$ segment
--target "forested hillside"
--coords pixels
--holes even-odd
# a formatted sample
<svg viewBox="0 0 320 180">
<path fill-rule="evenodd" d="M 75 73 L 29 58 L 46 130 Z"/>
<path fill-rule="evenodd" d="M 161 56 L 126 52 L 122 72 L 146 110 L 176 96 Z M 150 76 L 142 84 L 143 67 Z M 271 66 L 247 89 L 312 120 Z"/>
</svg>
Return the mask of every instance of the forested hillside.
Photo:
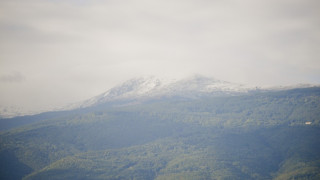
<svg viewBox="0 0 320 180">
<path fill-rule="evenodd" d="M 2 132 L 0 138 L 0 179 L 122 179 L 266 179 L 320 179 L 320 87 L 270 92 L 258 92 L 236 96 L 210 97 L 197 99 L 179 98 L 161 98 L 135 104 L 122 106 L 110 106 L 106 104 L 67 113 L 60 113 L 30 122 L 19 127 Z"/>
</svg>

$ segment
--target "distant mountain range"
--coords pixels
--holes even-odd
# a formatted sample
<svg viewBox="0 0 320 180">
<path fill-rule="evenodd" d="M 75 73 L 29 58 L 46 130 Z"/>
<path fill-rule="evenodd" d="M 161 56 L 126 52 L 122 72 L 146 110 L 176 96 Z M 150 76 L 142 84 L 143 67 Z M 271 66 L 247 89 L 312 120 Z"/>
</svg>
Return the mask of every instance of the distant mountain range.
<svg viewBox="0 0 320 180">
<path fill-rule="evenodd" d="M 119 105 L 123 105 L 135 103 L 139 103 L 150 100 L 164 98 L 183 98 L 194 99 L 202 97 L 232 96 L 255 92 L 268 91 L 272 91 L 292 89 L 300 87 L 314 87 L 308 84 L 291 86 L 281 86 L 270 88 L 263 88 L 228 82 L 200 75 L 194 75 L 192 76 L 180 79 L 161 78 L 154 76 L 145 76 L 131 79 L 101 94 L 84 101 L 67 105 L 62 107 L 58 107 L 53 109 L 49 109 L 36 111 L 26 111 L 21 107 L 16 107 L 12 106 L 8 107 L 0 107 L 0 118 L 8 118 L 18 116 L 38 114 L 47 111 L 58 111 L 71 110 L 93 106 L 95 106 L 106 103 L 113 103 Z"/>
</svg>

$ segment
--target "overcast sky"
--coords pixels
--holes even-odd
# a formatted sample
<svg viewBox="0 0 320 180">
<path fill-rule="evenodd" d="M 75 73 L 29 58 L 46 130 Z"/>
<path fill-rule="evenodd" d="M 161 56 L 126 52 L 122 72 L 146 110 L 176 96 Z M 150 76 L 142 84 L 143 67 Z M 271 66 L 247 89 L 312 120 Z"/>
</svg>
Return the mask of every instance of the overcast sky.
<svg viewBox="0 0 320 180">
<path fill-rule="evenodd" d="M 182 77 L 186 75 L 197 73 L 228 81 L 261 86 L 266 85 L 283 85 L 301 83 L 320 83 L 320 0 L 170 0 L 91 0 L 0 0 L 0 105 L 18 105 L 30 109 L 36 109 L 45 106 L 57 106 L 86 99 L 101 93 L 122 82 L 133 77 L 150 74 L 163 76 Z"/>
</svg>

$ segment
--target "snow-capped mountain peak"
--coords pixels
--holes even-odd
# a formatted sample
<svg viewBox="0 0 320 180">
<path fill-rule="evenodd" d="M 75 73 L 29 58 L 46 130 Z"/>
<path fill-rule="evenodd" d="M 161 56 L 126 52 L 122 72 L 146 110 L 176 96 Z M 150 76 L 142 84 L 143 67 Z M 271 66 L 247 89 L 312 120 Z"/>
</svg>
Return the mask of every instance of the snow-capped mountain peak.
<svg viewBox="0 0 320 180">
<path fill-rule="evenodd" d="M 72 108 L 81 107 L 81 108 L 99 104 L 118 100 L 131 99 L 135 99 L 143 97 L 152 96 L 155 92 L 159 91 L 170 84 L 175 81 L 174 79 L 162 78 L 158 78 L 154 76 L 144 76 L 142 77 L 134 78 L 127 81 L 113 88 L 97 96 L 87 100 L 79 104 L 76 104 L 72 105 Z"/>
<path fill-rule="evenodd" d="M 99 95 L 84 101 L 78 103 L 70 104 L 64 107 L 50 109 L 55 111 L 64 110 L 69 110 L 89 107 L 111 102 L 129 103 L 140 102 L 151 99 L 157 99 L 165 97 L 199 98 L 205 96 L 215 96 L 236 95 L 247 92 L 253 89 L 253 88 L 212 78 L 197 74 L 184 78 L 178 79 L 150 76 L 145 76 L 131 79 Z M 17 108 L 0 108 L 0 114 L 4 117 L 12 117 L 20 115 L 37 114 L 36 112 L 30 112 Z M 46 111 L 40 111 L 37 113 L 44 112 Z"/>
<path fill-rule="evenodd" d="M 112 102 L 120 100 L 139 100 L 151 98 L 167 97 L 171 97 L 176 96 L 187 98 L 193 98 L 206 95 L 209 96 L 234 95 L 241 93 L 246 93 L 253 88 L 242 85 L 227 82 L 199 75 L 194 75 L 189 77 L 178 80 L 176 79 L 164 78 L 160 78 L 153 76 L 146 76 L 132 79 L 125 82 L 97 96 L 87 100 L 80 104 L 72 107 L 86 107 L 100 104 L 108 102 Z"/>
<path fill-rule="evenodd" d="M 159 79 L 154 76 L 149 76 L 147 77 L 135 78 L 128 81 L 120 85 L 115 87 L 104 93 L 104 97 L 110 97 L 108 98 L 114 97 L 118 97 L 120 96 L 125 97 L 133 95 L 137 96 L 139 95 L 143 95 L 149 92 L 159 88 L 165 84 Z"/>
<path fill-rule="evenodd" d="M 77 103 L 67 105 L 63 107 L 47 109 L 48 110 L 42 110 L 31 112 L 32 111 L 27 111 L 21 108 L 11 107 L 0 107 L 0 117 L 4 118 L 27 115 L 36 114 L 47 111 L 52 111 L 69 110 L 94 106 L 106 103 L 124 104 L 131 103 L 139 103 L 145 101 L 165 98 L 176 97 L 193 99 L 195 98 L 219 96 L 231 96 L 245 94 L 251 91 L 259 90 L 266 91 L 274 91 L 298 88 L 313 87 L 317 85 L 284 86 L 268 88 L 258 88 L 254 86 L 250 86 L 219 80 L 217 79 L 196 74 L 185 78 L 177 79 L 167 78 L 152 76 L 145 76 L 131 79 L 99 95 L 84 101 Z"/>
</svg>

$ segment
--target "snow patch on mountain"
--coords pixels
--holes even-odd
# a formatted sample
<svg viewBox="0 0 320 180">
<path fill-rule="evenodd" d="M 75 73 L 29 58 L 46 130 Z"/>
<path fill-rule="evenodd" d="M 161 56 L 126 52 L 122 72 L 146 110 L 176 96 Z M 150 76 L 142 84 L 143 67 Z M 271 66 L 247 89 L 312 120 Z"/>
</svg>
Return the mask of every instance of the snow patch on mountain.
<svg viewBox="0 0 320 180">
<path fill-rule="evenodd" d="M 318 84 L 319 85 L 311 84 L 304 84 L 300 83 L 302 84 L 289 85 L 285 86 L 278 86 L 264 87 L 265 90 L 274 91 L 288 90 L 293 89 L 304 88 L 319 87 L 320 85 Z"/>
<path fill-rule="evenodd" d="M 183 79 L 179 81 L 174 84 L 172 84 L 172 90 L 178 92 L 184 92 L 188 91 L 197 92 L 207 93 L 226 92 L 235 92 L 233 93 L 240 92 L 246 92 L 249 90 L 253 89 L 253 87 L 234 83 L 226 82 L 228 81 L 223 81 L 212 78 L 205 77 L 200 75 L 195 75 L 188 78 Z"/>
</svg>

